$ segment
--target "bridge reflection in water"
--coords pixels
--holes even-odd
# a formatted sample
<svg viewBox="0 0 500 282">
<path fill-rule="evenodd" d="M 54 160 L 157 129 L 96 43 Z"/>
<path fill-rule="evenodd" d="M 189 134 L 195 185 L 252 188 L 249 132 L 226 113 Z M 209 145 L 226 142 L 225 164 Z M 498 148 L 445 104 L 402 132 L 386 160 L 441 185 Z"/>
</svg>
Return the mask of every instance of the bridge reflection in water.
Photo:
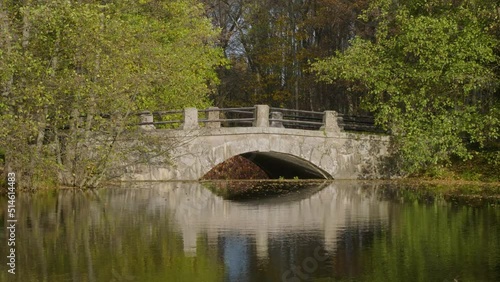
<svg viewBox="0 0 500 282">
<path fill-rule="evenodd" d="M 19 207 L 16 213 L 16 262 L 23 270 L 16 273 L 16 281 L 255 281 L 403 281 L 411 280 L 428 281 L 500 281 L 500 239 L 500 211 L 497 206 L 483 206 L 473 207 L 447 202 L 420 189 L 415 194 L 412 187 L 402 187 L 398 184 L 374 181 L 368 182 L 343 182 L 335 180 L 325 187 L 307 189 L 284 196 L 250 201 L 224 200 L 196 182 L 140 183 L 123 183 L 124 188 L 113 188 L 88 191 L 60 190 L 18 194 L 15 205 Z M 7 218 L 7 196 L 0 199 L 0 218 Z M 0 272 L 0 281 L 11 281 L 9 272 Z M 0 244 L 0 253 L 7 253 L 7 244 Z"/>
<path fill-rule="evenodd" d="M 249 239 L 255 240 L 256 251 L 259 259 L 267 259 L 269 254 L 268 243 L 270 238 L 275 238 L 285 237 L 292 233 L 307 233 L 313 231 L 321 234 L 324 244 L 324 249 L 331 254 L 335 252 L 339 238 L 348 226 L 356 226 L 361 229 L 374 224 L 385 225 L 389 217 L 389 203 L 377 198 L 376 188 L 372 185 L 365 187 L 344 182 L 331 182 L 321 189 L 312 189 L 315 193 L 311 195 L 311 189 L 292 193 L 284 196 L 250 201 L 236 201 L 226 200 L 207 189 L 196 183 L 185 183 L 151 184 L 155 185 L 169 185 L 169 189 L 155 189 L 159 194 L 148 208 L 155 209 L 155 201 L 159 207 L 164 207 L 167 200 L 167 209 L 172 212 L 172 216 L 182 234 L 184 246 L 184 252 L 188 255 L 196 255 L 197 238 L 201 235 L 206 235 L 210 244 L 219 244 L 218 240 L 225 234 L 240 238 L 241 243 Z M 235 238 L 225 243 L 235 245 Z"/>
<path fill-rule="evenodd" d="M 19 193 L 17 197 L 16 228 L 16 261 L 23 271 L 16 272 L 17 281 L 287 281 L 404 281 L 408 280 L 431 281 L 500 281 L 500 239 L 500 211 L 497 206 L 472 207 L 447 202 L 418 188 L 418 195 L 398 184 L 379 182 L 342 182 L 336 180 L 324 187 L 307 189 L 284 196 L 250 201 L 224 200 L 196 182 L 140 183 L 136 184 L 124 183 L 124 188 L 83 191 L 66 190 L 31 193 Z M 7 196 L 0 200 L 0 218 L 7 218 Z M 0 272 L 0 281 L 8 281 L 9 272 Z M 7 253 L 7 244 L 0 245 L 0 253 Z"/>
</svg>

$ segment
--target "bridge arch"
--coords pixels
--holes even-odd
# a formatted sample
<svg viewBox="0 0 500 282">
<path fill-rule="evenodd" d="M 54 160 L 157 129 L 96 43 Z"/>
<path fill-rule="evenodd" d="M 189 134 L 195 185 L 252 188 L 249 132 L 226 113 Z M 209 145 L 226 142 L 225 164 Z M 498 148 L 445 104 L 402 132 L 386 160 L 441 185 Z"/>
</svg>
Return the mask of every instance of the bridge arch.
<svg viewBox="0 0 500 282">
<path fill-rule="evenodd" d="M 248 159 L 263 169 L 270 177 L 275 178 L 282 176 L 289 178 L 297 177 L 305 179 L 319 178 L 332 179 L 338 169 L 337 156 L 337 149 L 339 145 L 330 138 L 325 138 L 322 132 L 309 132 L 305 133 L 301 130 L 270 128 L 264 130 L 255 128 L 239 129 L 230 128 L 206 135 L 199 135 L 194 139 L 190 140 L 189 146 L 183 146 L 178 152 L 179 158 L 176 159 L 176 168 L 174 178 L 189 176 L 189 179 L 200 179 L 214 167 L 235 156 L 240 155 Z M 280 169 L 280 166 L 289 170 L 285 175 L 286 169 Z M 230 131 L 231 129 L 231 134 L 222 134 Z M 266 165 L 265 161 L 270 161 Z"/>
<path fill-rule="evenodd" d="M 299 157 L 286 153 L 270 151 L 268 152 L 252 151 L 238 155 L 253 163 L 258 167 L 271 179 L 283 178 L 288 179 L 296 178 L 301 179 L 334 179 L 329 173 L 318 167 L 309 161 Z M 213 168 L 203 176 L 203 178 L 212 171 Z M 217 164 L 214 168 L 215 168 L 222 164 Z M 229 160 L 235 157 L 234 156 L 228 159 Z"/>
<path fill-rule="evenodd" d="M 206 128 L 188 131 L 184 130 L 155 130 L 152 134 L 157 138 L 162 138 L 166 140 L 174 140 L 177 145 L 171 152 L 170 161 L 143 165 L 143 164 L 128 166 L 124 180 L 199 180 L 213 168 L 219 164 L 235 156 L 241 155 L 252 161 L 273 177 L 278 178 L 282 176 L 289 178 L 297 176 L 301 179 L 321 178 L 328 179 L 356 179 L 374 177 L 380 177 L 383 168 L 381 158 L 387 156 L 388 138 L 383 136 L 365 135 L 346 133 L 335 133 L 319 131 L 264 127 L 250 127 L 246 128 Z"/>
</svg>

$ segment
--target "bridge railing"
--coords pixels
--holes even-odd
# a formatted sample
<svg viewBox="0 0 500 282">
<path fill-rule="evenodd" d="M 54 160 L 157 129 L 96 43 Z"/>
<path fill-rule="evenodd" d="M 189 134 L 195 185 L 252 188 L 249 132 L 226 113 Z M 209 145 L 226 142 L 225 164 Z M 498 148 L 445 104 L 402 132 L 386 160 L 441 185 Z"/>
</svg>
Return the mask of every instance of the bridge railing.
<svg viewBox="0 0 500 282">
<path fill-rule="evenodd" d="M 166 129 L 174 129 L 179 127 L 183 122 L 183 110 L 171 110 L 169 111 L 157 111 L 153 113 L 146 111 L 140 113 L 141 121 L 140 125 L 142 128 L 149 129 L 161 128 Z"/>
<path fill-rule="evenodd" d="M 231 127 L 251 127 L 255 119 L 254 115 L 255 107 L 224 108 L 210 107 L 210 108 L 197 111 L 200 113 L 205 113 L 205 118 L 198 119 L 198 122 L 204 124 L 208 128 Z"/>
<path fill-rule="evenodd" d="M 347 115 L 339 114 L 338 122 L 341 127 L 346 131 L 366 132 L 375 133 L 387 133 L 387 131 L 376 125 L 373 117 L 369 116 L 365 116 Z"/>
<path fill-rule="evenodd" d="M 311 130 L 318 130 L 324 125 L 323 118 L 324 112 L 309 111 L 301 110 L 287 109 L 271 107 L 270 110 L 270 119 L 269 119 L 271 127 L 276 127 L 291 128 Z"/>
<path fill-rule="evenodd" d="M 139 124 L 143 129 L 155 129 L 159 128 L 164 129 L 193 129 L 201 127 L 213 128 L 226 127 L 252 127 L 255 119 L 255 107 L 223 108 L 211 107 L 207 109 L 186 108 L 182 110 L 159 111 L 155 112 L 144 111 L 140 113 L 141 121 Z"/>
<path fill-rule="evenodd" d="M 144 129 L 150 129 L 163 128 L 189 130 L 196 129 L 202 127 L 209 128 L 232 127 L 268 127 L 289 128 L 309 130 L 322 130 L 334 132 L 339 132 L 342 130 L 355 131 L 382 132 L 374 126 L 372 117 L 359 117 L 340 115 L 333 111 L 327 111 L 321 112 L 287 109 L 271 107 L 267 105 L 257 105 L 253 107 L 225 108 L 211 107 L 207 109 L 186 108 L 182 110 L 165 111 L 157 112 L 144 112 L 140 113 L 141 119 L 140 127 Z"/>
</svg>

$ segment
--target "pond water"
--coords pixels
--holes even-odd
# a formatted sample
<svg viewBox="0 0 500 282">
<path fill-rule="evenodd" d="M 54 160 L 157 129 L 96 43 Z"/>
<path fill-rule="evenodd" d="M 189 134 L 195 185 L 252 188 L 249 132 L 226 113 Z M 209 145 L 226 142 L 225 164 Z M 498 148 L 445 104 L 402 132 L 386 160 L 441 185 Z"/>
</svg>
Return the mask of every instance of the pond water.
<svg viewBox="0 0 500 282">
<path fill-rule="evenodd" d="M 335 182 L 317 183 L 287 190 L 290 183 L 285 185 L 286 194 L 265 196 L 252 194 L 238 197 L 227 193 L 233 184 L 206 187 L 199 183 L 158 183 L 124 184 L 119 188 L 111 188 L 92 191 L 73 191 L 67 190 L 18 194 L 16 204 L 17 219 L 16 232 L 16 275 L 7 273 L 7 231 L 0 233 L 0 253 L 3 257 L 0 269 L 0 281 L 260 281 L 500 281 L 500 207 L 490 205 L 472 206 L 456 204 L 432 196 L 414 197 L 388 184 L 364 182 Z M 7 200 L 4 195 L 0 200 L 0 214 L 2 230 L 7 230 Z M 236 187 L 247 193 L 246 183 Z"/>
</svg>

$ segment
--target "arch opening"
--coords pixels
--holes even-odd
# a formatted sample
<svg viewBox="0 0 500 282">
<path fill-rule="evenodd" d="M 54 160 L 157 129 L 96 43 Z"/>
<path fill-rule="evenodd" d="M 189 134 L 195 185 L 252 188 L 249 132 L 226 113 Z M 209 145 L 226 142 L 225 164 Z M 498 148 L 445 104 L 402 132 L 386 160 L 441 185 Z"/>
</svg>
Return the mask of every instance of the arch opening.
<svg viewBox="0 0 500 282">
<path fill-rule="evenodd" d="M 214 167 L 201 178 L 201 180 L 211 180 L 234 179 L 269 179 L 269 176 L 258 166 L 256 164 L 240 155 L 236 155 L 219 164 Z"/>
<path fill-rule="evenodd" d="M 241 154 L 233 157 L 216 166 L 203 176 L 201 179 L 291 179 L 333 179 L 329 174 L 312 163 L 296 156 L 289 154 L 271 151 L 265 152 L 254 151 Z"/>
</svg>

